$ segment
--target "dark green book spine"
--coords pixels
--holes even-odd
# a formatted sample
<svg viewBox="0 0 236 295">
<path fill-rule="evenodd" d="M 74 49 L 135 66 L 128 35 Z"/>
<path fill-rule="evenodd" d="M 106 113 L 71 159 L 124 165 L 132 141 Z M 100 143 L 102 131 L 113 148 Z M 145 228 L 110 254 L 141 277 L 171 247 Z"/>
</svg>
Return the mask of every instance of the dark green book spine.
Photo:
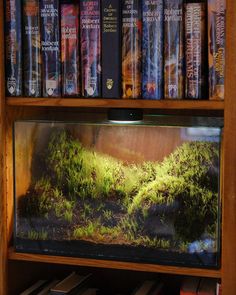
<svg viewBox="0 0 236 295">
<path fill-rule="evenodd" d="M 121 9 L 120 1 L 114 0 L 102 0 L 102 70 L 102 96 L 105 98 L 120 98 L 121 92 L 121 86 L 120 82 L 121 72 L 121 56 L 120 52 L 121 42 Z"/>
<path fill-rule="evenodd" d="M 24 95 L 31 97 L 41 97 L 41 52 L 40 48 L 41 44 L 39 14 L 39 0 L 23 0 L 23 35 L 24 53 L 23 60 L 24 82 L 23 84 L 24 88 Z"/>
</svg>

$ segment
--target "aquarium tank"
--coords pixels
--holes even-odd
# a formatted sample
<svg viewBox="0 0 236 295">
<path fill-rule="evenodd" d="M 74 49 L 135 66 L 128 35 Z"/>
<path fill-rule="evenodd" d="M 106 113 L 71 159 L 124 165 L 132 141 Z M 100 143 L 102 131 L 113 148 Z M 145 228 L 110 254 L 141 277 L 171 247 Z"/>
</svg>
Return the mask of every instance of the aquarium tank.
<svg viewBox="0 0 236 295">
<path fill-rule="evenodd" d="M 197 267 L 218 268 L 220 264 L 220 160 L 222 121 L 218 118 L 156 116 L 146 115 L 141 122 L 113 122 L 107 120 L 75 122 L 35 121 L 15 121 L 14 126 L 14 174 L 15 208 L 14 244 L 16 251 L 21 252 L 116 260 Z"/>
</svg>

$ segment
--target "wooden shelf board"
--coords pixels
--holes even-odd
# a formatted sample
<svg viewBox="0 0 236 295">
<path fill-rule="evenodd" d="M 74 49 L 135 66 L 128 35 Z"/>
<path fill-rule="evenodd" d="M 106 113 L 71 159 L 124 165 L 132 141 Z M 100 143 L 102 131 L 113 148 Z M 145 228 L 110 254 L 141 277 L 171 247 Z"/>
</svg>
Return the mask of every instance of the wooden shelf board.
<svg viewBox="0 0 236 295">
<path fill-rule="evenodd" d="M 187 100 L 135 100 L 113 99 L 106 99 L 98 98 L 94 99 L 78 98 L 38 98 L 16 97 L 7 97 L 6 100 L 7 105 L 12 106 L 32 106 L 55 107 L 78 107 L 111 108 L 133 108 L 156 109 L 174 109 L 205 110 L 224 110 L 224 101 L 194 100 L 195 101 Z"/>
<path fill-rule="evenodd" d="M 8 257 L 11 260 L 26 261 L 46 263 L 59 264 L 71 265 L 80 266 L 94 267 L 114 269 L 129 270 L 141 271 L 150 272 L 156 272 L 161 273 L 183 275 L 196 276 L 217 278 L 221 278 L 221 270 L 217 270 L 203 269 L 183 267 L 172 266 L 168 266 L 152 264 L 138 263 L 127 262 L 113 261 L 92 259 L 82 258 L 66 257 L 62 256 L 56 256 L 37 254 L 19 253 L 15 252 L 13 248 L 9 248 Z"/>
</svg>

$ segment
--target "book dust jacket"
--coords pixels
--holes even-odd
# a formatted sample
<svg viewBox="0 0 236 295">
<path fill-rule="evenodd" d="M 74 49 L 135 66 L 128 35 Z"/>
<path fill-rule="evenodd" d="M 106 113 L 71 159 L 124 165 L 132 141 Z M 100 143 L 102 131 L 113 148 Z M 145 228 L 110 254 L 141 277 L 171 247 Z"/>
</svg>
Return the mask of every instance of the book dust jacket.
<svg viewBox="0 0 236 295">
<path fill-rule="evenodd" d="M 100 1 L 98 0 L 94 1 L 82 0 L 80 2 L 80 11 L 81 47 L 81 56 L 82 78 L 82 95 L 85 97 L 97 97 L 101 96 L 101 39 L 100 16 Z"/>
<path fill-rule="evenodd" d="M 142 35 L 141 12 L 141 4 L 140 0 L 123 0 L 122 13 L 122 98 L 127 99 L 133 99 L 141 97 L 141 76 L 142 58 L 141 49 Z"/>
<path fill-rule="evenodd" d="M 156 0 L 154 1 L 144 0 L 142 4 L 143 21 L 142 42 L 142 97 L 145 99 L 159 99 L 163 98 L 163 46 L 164 42 L 163 35 L 163 0 Z"/>
<path fill-rule="evenodd" d="M 23 58 L 24 80 L 23 87 L 24 85 L 24 95 L 31 97 L 40 97 L 41 95 L 41 44 L 40 27 L 39 4 L 39 0 L 23 0 L 23 34 L 24 54 Z"/>
<path fill-rule="evenodd" d="M 62 96 L 80 96 L 80 70 L 79 47 L 79 4 L 75 2 L 68 3 L 62 3 L 61 6 L 61 50 L 62 72 Z"/>
<path fill-rule="evenodd" d="M 120 98 L 121 92 L 121 83 L 120 85 L 121 77 L 121 56 L 120 52 L 121 42 L 121 5 L 120 1 L 114 0 L 102 0 L 102 64 L 102 97 L 107 98 Z"/>
<path fill-rule="evenodd" d="M 165 98 L 174 99 L 180 99 L 184 98 L 184 50 L 183 37 L 184 33 L 183 10 L 183 0 L 165 0 L 164 3 L 164 38 L 165 42 L 164 51 L 164 58 L 165 62 L 164 67 L 164 79 L 165 83 L 164 86 Z"/>
<path fill-rule="evenodd" d="M 21 0 L 6 0 L 5 3 L 5 52 L 6 74 L 6 94 L 10 96 L 22 96 L 22 44 L 21 21 Z"/>
<path fill-rule="evenodd" d="M 225 17 L 226 5 L 225 0 L 208 0 L 208 49 L 209 71 L 209 91 L 210 89 L 209 97 L 210 99 L 223 100 L 224 98 L 224 88 L 225 66 Z"/>
<path fill-rule="evenodd" d="M 208 83 L 207 74 L 208 70 L 207 53 L 207 6 L 205 1 L 194 2 L 190 0 L 185 5 L 185 44 L 186 66 L 186 72 L 185 95 L 186 99 L 202 99 L 207 98 L 207 87 Z"/>
<path fill-rule="evenodd" d="M 59 24 L 59 0 L 42 0 L 40 9 L 41 19 L 42 43 L 41 41 L 42 57 L 42 63 L 43 67 L 42 71 L 43 83 L 43 97 L 59 97 L 61 94 L 61 84 L 60 61 L 60 47 Z"/>
</svg>

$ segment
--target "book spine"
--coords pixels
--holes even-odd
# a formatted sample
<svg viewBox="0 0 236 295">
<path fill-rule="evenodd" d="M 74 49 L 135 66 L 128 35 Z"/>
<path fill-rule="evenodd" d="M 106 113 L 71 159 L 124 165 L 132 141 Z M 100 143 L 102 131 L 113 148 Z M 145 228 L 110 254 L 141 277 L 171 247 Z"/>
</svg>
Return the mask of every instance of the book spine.
<svg viewBox="0 0 236 295">
<path fill-rule="evenodd" d="M 40 8 L 41 24 L 41 37 L 42 61 L 43 93 L 43 97 L 59 97 L 61 94 L 61 85 L 60 62 L 60 48 L 59 25 L 59 0 L 42 0 Z"/>
<path fill-rule="evenodd" d="M 103 68 L 102 77 L 102 96 L 105 98 L 120 98 L 121 92 L 120 78 L 121 76 L 121 59 L 120 55 L 121 37 L 121 16 L 120 1 L 114 0 L 102 0 L 102 70 Z"/>
<path fill-rule="evenodd" d="M 11 96 L 22 96 L 22 45 L 21 22 L 21 0 L 6 0 L 5 5 L 5 41 L 6 47 L 5 52 L 6 74 L 6 95 Z"/>
<path fill-rule="evenodd" d="M 159 99 L 163 98 L 163 48 L 164 44 L 163 27 L 163 0 L 155 0 L 151 1 L 147 0 L 143 0 L 142 10 L 143 12 L 143 23 L 142 46 L 142 95 L 143 99 Z"/>
<path fill-rule="evenodd" d="M 101 39 L 100 16 L 100 0 L 93 1 L 85 0 L 80 0 L 80 18 L 81 40 L 81 56 L 82 78 L 82 95 L 85 97 L 97 97 L 101 96 Z"/>
<path fill-rule="evenodd" d="M 208 57 L 209 63 L 209 99 L 224 100 L 224 88 L 225 66 L 225 18 L 226 4 L 225 0 L 208 0 L 208 53 L 209 59 Z"/>
<path fill-rule="evenodd" d="M 122 3 L 122 98 L 127 99 L 141 98 L 141 67 L 142 63 L 141 52 L 142 30 L 141 19 L 141 0 L 123 0 Z"/>
<path fill-rule="evenodd" d="M 37 97 L 41 96 L 41 69 L 40 38 L 39 7 L 39 0 L 23 0 L 23 35 L 24 53 L 23 60 L 24 82 L 23 84 L 24 88 L 24 95 L 31 97 Z"/>
<path fill-rule="evenodd" d="M 174 99 L 180 99 L 184 98 L 184 50 L 183 37 L 184 33 L 183 12 L 183 0 L 166 0 L 164 6 L 164 35 L 165 43 L 164 58 L 165 62 L 164 67 L 164 86 L 165 98 Z"/>
<path fill-rule="evenodd" d="M 65 3 L 61 5 L 61 52 L 62 74 L 62 96 L 80 96 L 80 78 L 79 44 L 79 7 L 78 3 Z"/>
<path fill-rule="evenodd" d="M 185 3 L 185 39 L 186 73 L 185 97 L 189 99 L 197 99 L 206 98 L 207 94 L 207 66 L 206 52 L 207 54 L 206 21 L 207 16 L 206 14 L 207 8 L 205 2 Z"/>
</svg>

